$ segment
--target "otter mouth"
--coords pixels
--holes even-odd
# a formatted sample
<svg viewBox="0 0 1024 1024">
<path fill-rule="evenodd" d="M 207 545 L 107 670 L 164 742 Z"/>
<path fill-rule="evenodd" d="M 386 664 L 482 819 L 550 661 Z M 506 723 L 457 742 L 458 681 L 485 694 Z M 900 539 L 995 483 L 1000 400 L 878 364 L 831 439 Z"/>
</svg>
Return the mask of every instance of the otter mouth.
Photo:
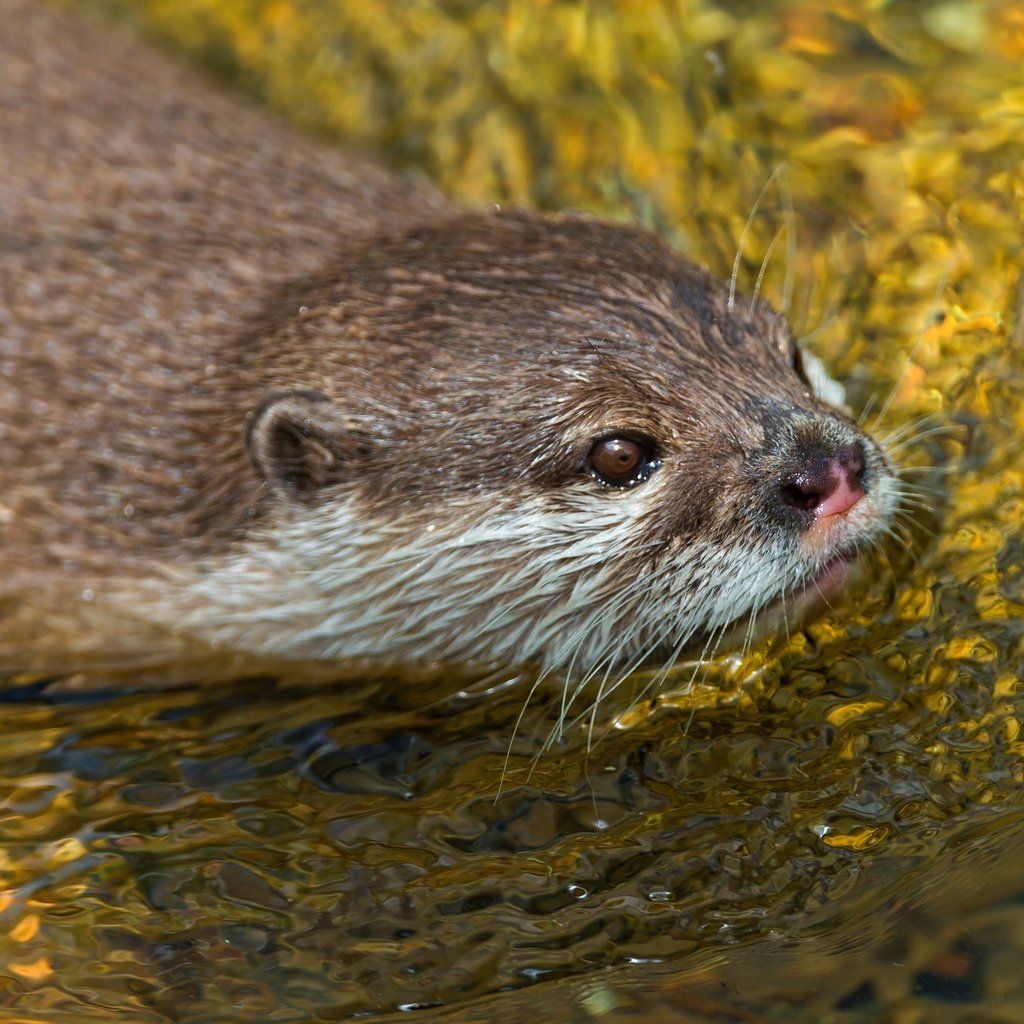
<svg viewBox="0 0 1024 1024">
<path fill-rule="evenodd" d="M 821 570 L 801 587 L 801 596 L 817 599 L 827 604 L 843 590 L 850 581 L 858 564 L 857 560 L 843 555 L 838 555 L 829 560 Z"/>
<path fill-rule="evenodd" d="M 793 589 L 780 593 L 760 607 L 757 611 L 740 617 L 727 628 L 716 649 L 726 650 L 741 643 L 745 649 L 773 634 L 789 635 L 817 616 L 834 609 L 834 600 L 846 591 L 859 574 L 860 558 L 855 553 L 834 555 L 816 572 Z"/>
<path fill-rule="evenodd" d="M 807 579 L 788 595 L 780 595 L 769 604 L 768 609 L 791 618 L 790 626 L 801 624 L 821 613 L 832 609 L 834 600 L 847 590 L 858 574 L 860 561 L 856 556 L 837 555 L 829 559 L 819 571 Z"/>
</svg>

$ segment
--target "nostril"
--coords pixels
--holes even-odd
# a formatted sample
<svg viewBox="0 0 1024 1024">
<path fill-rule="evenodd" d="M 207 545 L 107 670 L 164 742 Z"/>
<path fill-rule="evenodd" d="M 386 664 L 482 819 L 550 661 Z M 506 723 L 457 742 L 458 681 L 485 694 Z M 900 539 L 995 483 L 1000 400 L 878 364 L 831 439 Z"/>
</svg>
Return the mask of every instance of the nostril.
<svg viewBox="0 0 1024 1024">
<path fill-rule="evenodd" d="M 784 479 L 780 484 L 778 490 L 779 496 L 783 504 L 792 508 L 802 511 L 810 511 L 818 507 L 827 496 L 827 480 L 822 480 L 815 474 L 794 474 Z"/>
</svg>

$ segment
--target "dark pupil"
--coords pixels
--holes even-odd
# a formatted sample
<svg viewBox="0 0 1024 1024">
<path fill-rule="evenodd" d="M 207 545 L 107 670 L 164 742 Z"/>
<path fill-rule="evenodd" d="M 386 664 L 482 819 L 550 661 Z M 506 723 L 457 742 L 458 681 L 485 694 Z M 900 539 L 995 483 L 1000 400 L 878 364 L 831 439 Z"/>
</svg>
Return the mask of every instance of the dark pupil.
<svg viewBox="0 0 1024 1024">
<path fill-rule="evenodd" d="M 615 480 L 628 479 L 636 470 L 642 461 L 643 455 L 642 447 L 634 441 L 623 439 L 609 439 L 600 444 L 594 454 L 593 464 L 598 473 L 605 477 Z"/>
</svg>

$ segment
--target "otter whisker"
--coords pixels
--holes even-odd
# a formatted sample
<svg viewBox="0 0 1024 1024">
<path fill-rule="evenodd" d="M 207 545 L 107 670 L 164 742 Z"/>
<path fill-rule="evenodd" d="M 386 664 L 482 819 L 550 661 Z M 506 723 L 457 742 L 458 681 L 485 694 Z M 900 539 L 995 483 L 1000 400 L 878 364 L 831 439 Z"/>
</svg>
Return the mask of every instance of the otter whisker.
<svg viewBox="0 0 1024 1024">
<path fill-rule="evenodd" d="M 726 307 L 728 311 L 732 311 L 734 306 L 739 267 L 745 242 L 754 218 L 757 214 L 761 203 L 774 180 L 784 166 L 784 162 L 780 162 L 773 170 L 762 187 L 746 220 L 739 239 L 730 277 L 728 296 Z"/>
<path fill-rule="evenodd" d="M 776 245 L 784 231 L 786 231 L 790 226 L 788 222 L 784 222 L 776 232 L 767 248 L 760 267 L 752 294 L 751 301 L 751 311 L 756 303 L 761 288 L 768 263 Z"/>
<path fill-rule="evenodd" d="M 920 481 L 906 480 L 904 473 L 894 473 L 900 495 L 917 496 L 931 498 L 939 497 L 947 493 L 946 489 L 926 484 Z"/>
<path fill-rule="evenodd" d="M 913 509 L 929 513 L 934 513 L 936 508 L 934 499 L 925 495 L 904 494 L 901 498 L 901 504 L 904 509 Z"/>
<path fill-rule="evenodd" d="M 637 669 L 647 662 L 654 652 L 662 646 L 668 633 L 654 634 L 649 644 L 640 649 L 632 664 L 623 671 L 620 666 L 618 677 L 613 685 L 608 686 L 612 670 L 616 665 L 617 651 L 609 649 L 603 659 L 596 663 L 594 669 L 583 677 L 568 701 L 563 701 L 563 712 L 558 721 L 555 732 L 575 727 L 589 712 L 584 712 L 566 725 L 565 716 L 568 709 L 599 671 L 604 668 L 604 675 L 597 695 L 590 706 L 591 713 L 590 736 L 592 735 L 597 709 L 606 695 L 614 690 Z M 678 653 L 690 639 L 689 633 L 677 629 L 678 639 L 675 650 L 664 667 L 644 689 L 646 693 L 665 676 L 678 657 Z M 675 568 L 670 563 L 660 567 L 651 578 L 645 578 L 635 582 L 648 587 L 657 582 L 661 576 L 667 575 Z M 624 604 L 633 587 L 622 595 Z M 609 614 L 616 609 L 607 609 L 603 615 Z M 639 627 L 631 626 L 634 635 Z M 632 643 L 621 644 L 628 648 Z"/>
<path fill-rule="evenodd" d="M 572 729 L 589 716 L 590 722 L 588 733 L 588 750 L 591 742 L 598 709 L 606 696 L 613 692 L 631 677 L 633 673 L 644 666 L 657 650 L 665 644 L 665 636 L 653 637 L 646 647 L 639 648 L 639 652 L 634 658 L 632 663 L 625 668 L 616 664 L 611 651 L 605 658 L 605 671 L 597 692 L 590 704 L 589 710 L 583 712 L 568 723 L 560 722 L 558 727 Z M 678 641 L 677 648 L 685 645 L 689 638 L 683 635 Z M 615 670 L 614 681 L 610 683 L 612 670 Z M 670 656 L 667 664 L 671 666 L 673 658 Z"/>
<path fill-rule="evenodd" d="M 905 438 L 909 435 L 916 435 L 918 431 L 934 427 L 943 432 L 952 430 L 953 426 L 942 419 L 939 413 L 928 413 L 902 424 L 896 426 L 888 432 L 877 437 L 878 443 L 887 449 L 895 442 Z"/>
<path fill-rule="evenodd" d="M 502 793 L 505 780 L 507 776 L 513 749 L 526 712 L 538 690 L 547 677 L 547 673 L 542 670 L 533 682 L 523 702 L 514 724 L 507 746 L 497 789 L 495 793 L 494 801 L 496 804 Z M 532 775 L 537 759 L 532 759 L 527 776 L 527 783 Z"/>
<path fill-rule="evenodd" d="M 902 439 L 895 441 L 886 441 L 885 446 L 887 451 L 894 456 L 911 448 L 918 445 L 923 441 L 931 437 L 946 435 L 953 433 L 953 428 L 948 425 L 940 425 L 927 430 L 923 430 L 911 434 Z"/>
<path fill-rule="evenodd" d="M 790 309 L 796 274 L 797 241 L 796 228 L 797 223 L 787 164 L 783 163 L 779 174 L 779 193 L 782 201 L 784 213 L 784 223 L 787 229 L 786 271 L 782 290 L 781 309 L 787 315 Z"/>
<path fill-rule="evenodd" d="M 863 428 L 867 420 L 876 403 L 877 399 L 876 394 L 872 393 L 866 400 L 856 420 L 857 426 Z"/>
<path fill-rule="evenodd" d="M 880 409 L 872 424 L 871 429 L 875 429 L 885 418 L 912 364 L 913 359 L 922 342 L 939 306 L 939 300 L 947 285 L 949 276 L 952 270 L 954 261 L 951 255 L 944 272 L 936 287 L 935 293 L 930 308 L 923 325 L 905 359 L 903 368 L 893 384 L 887 397 Z"/>
<path fill-rule="evenodd" d="M 641 689 L 630 701 L 620 716 L 630 714 L 648 694 L 659 689 L 664 680 L 675 664 L 682 649 L 688 641 L 688 637 L 679 640 L 666 660 L 665 664 Z M 591 708 L 588 730 L 588 750 L 592 742 L 597 712 L 601 697 L 600 693 Z M 609 694 L 615 691 L 628 677 L 629 673 L 619 676 L 615 683 L 609 688 Z M 609 726 L 599 739 L 605 735 Z M 632 671 L 638 666 L 634 665 Z"/>
<path fill-rule="evenodd" d="M 944 477 L 952 475 L 959 472 L 959 467 L 953 466 L 943 466 L 925 465 L 921 466 L 907 465 L 893 467 L 893 475 L 901 479 L 910 474 L 925 474 L 929 476 Z M 929 488 L 937 493 L 943 493 L 937 488 Z"/>
<path fill-rule="evenodd" d="M 628 669 L 617 676 L 613 684 L 605 690 L 606 682 L 610 677 L 606 674 L 596 695 L 590 706 L 589 711 L 585 711 L 569 725 L 573 727 L 584 719 L 588 719 L 587 750 L 592 749 L 594 729 L 596 724 L 597 713 L 604 697 L 612 693 L 646 662 L 658 645 L 653 643 Z M 632 710 L 652 687 L 654 681 L 648 681 L 627 707 L 626 713 Z"/>
</svg>

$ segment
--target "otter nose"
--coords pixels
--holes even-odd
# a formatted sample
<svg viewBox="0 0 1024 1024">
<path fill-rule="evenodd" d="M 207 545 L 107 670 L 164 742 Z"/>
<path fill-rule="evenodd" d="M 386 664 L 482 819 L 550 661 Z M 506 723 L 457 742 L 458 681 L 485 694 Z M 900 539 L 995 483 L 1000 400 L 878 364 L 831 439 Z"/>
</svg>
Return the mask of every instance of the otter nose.
<svg viewBox="0 0 1024 1024">
<path fill-rule="evenodd" d="M 859 443 L 839 447 L 831 456 L 819 459 L 784 477 L 779 483 L 778 494 L 782 505 L 801 511 L 813 513 L 815 519 L 846 512 L 865 495 L 862 480 L 865 464 L 864 450 Z"/>
</svg>

